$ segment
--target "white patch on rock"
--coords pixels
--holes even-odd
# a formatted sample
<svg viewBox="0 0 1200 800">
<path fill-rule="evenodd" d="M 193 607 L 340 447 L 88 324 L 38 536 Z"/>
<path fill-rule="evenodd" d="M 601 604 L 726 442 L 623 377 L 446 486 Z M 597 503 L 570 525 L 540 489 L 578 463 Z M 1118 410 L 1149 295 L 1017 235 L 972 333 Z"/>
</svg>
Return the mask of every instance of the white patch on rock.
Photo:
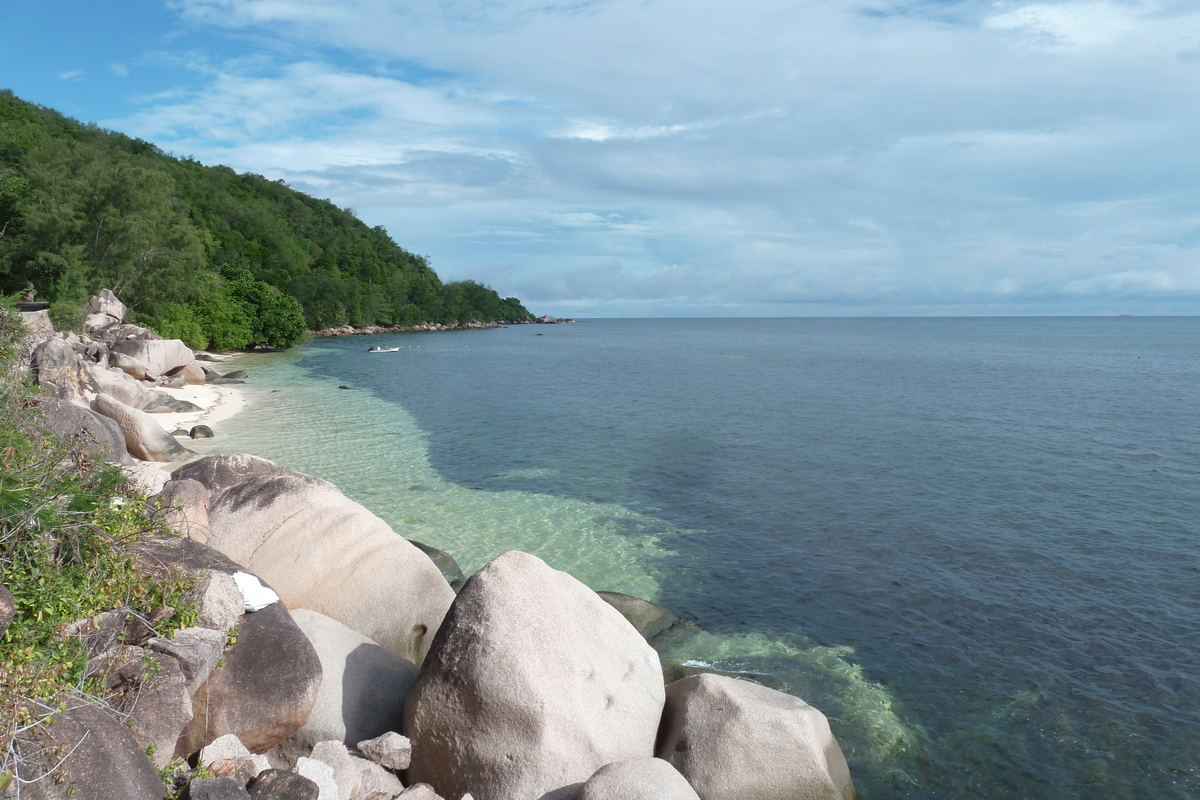
<svg viewBox="0 0 1200 800">
<path fill-rule="evenodd" d="M 243 597 L 245 611 L 252 612 L 260 610 L 278 601 L 279 597 L 274 591 L 263 585 L 257 577 L 248 573 L 239 571 L 232 574 L 233 579 L 241 593 Z"/>
</svg>

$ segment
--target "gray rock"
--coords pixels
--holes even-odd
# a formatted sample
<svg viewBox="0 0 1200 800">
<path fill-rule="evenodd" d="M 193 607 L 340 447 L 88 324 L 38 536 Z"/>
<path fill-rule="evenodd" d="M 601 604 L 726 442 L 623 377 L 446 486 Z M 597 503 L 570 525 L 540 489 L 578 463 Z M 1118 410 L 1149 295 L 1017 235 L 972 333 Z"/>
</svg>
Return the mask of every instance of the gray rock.
<svg viewBox="0 0 1200 800">
<path fill-rule="evenodd" d="M 339 741 L 323 741 L 313 747 L 310 757 L 331 767 L 339 795 L 344 800 L 351 800 L 358 792 L 361 782 L 360 774 L 358 768 L 345 745 Z"/>
<path fill-rule="evenodd" d="M 2 639 L 4 633 L 8 627 L 15 615 L 15 599 L 11 592 L 7 587 L 0 585 L 0 639 Z"/>
<path fill-rule="evenodd" d="M 704 800 L 740 800 L 751 797 L 763 800 L 853 800 L 855 793 L 848 767 L 824 715 L 800 699 L 750 682 L 704 673 L 669 685 L 656 755 L 672 764 Z"/>
<path fill-rule="evenodd" d="M 418 668 L 409 661 L 381 647 L 366 637 L 323 615 L 307 609 L 294 609 L 291 616 L 311 642 L 321 663 L 323 679 L 313 710 L 305 724 L 274 752 L 287 763 L 293 763 L 297 756 L 306 755 L 319 741 L 334 740 L 353 746 L 362 741 L 401 728 L 405 698 L 417 678 Z"/>
<path fill-rule="evenodd" d="M 112 419 L 120 426 L 129 454 L 144 461 L 157 461 L 162 462 L 184 460 L 193 454 L 180 444 L 147 414 L 124 404 L 104 394 L 98 394 L 92 402 L 92 410 Z"/>
<path fill-rule="evenodd" d="M 235 370 L 224 375 L 225 378 L 236 379 L 245 379 L 249 377 L 245 371 L 241 370 Z"/>
<path fill-rule="evenodd" d="M 575 800 L 699 800 L 698 796 L 683 776 L 668 763 L 658 758 L 647 758 L 613 763 L 600 768 L 585 782 Z"/>
<path fill-rule="evenodd" d="M 188 800 L 250 800 L 251 796 L 241 783 L 231 777 L 219 776 L 214 778 L 204 779 L 195 779 L 188 785 Z"/>
<path fill-rule="evenodd" d="M 245 380 L 226 377 L 210 377 L 207 382 L 211 385 L 233 385 L 244 384 Z"/>
<path fill-rule="evenodd" d="M 133 357 L 147 365 L 153 375 L 166 375 L 177 368 L 193 362 L 194 356 L 191 350 L 180 340 L 152 339 L 134 339 L 128 338 L 115 342 L 110 348 L 113 353 L 122 354 Z"/>
<path fill-rule="evenodd" d="M 319 800 L 319 786 L 311 780 L 293 772 L 274 769 L 263 772 L 249 785 L 251 800 Z"/>
<path fill-rule="evenodd" d="M 105 682 L 110 693 L 109 700 L 110 706 L 131 721 L 134 736 L 142 747 L 152 752 L 152 759 L 156 768 L 162 769 L 171 762 L 177 737 L 192 719 L 193 711 L 186 680 L 179 662 L 175 658 L 136 647 L 124 647 L 120 665 L 108 671 Z"/>
<path fill-rule="evenodd" d="M 209 537 L 208 507 L 209 503 L 208 491 L 198 481 L 182 479 L 174 479 L 166 483 L 161 491 L 152 498 L 151 506 L 153 514 L 163 519 L 169 527 L 186 537 L 206 544 Z"/>
<path fill-rule="evenodd" d="M 125 606 L 70 622 L 63 628 L 63 635 L 79 640 L 89 660 L 96 659 L 104 654 L 114 646 L 125 629 L 126 622 L 131 612 L 130 607 Z"/>
<path fill-rule="evenodd" d="M 209 491 L 210 544 L 270 584 L 288 607 L 312 609 L 340 622 L 400 656 L 419 664 L 454 594 L 431 559 L 400 537 L 382 520 L 348 498 L 332 484 L 246 454 L 203 457 L 176 469 L 175 477 L 199 480 Z"/>
<path fill-rule="evenodd" d="M 207 680 L 221 658 L 227 639 L 223 632 L 201 627 L 191 627 L 176 631 L 170 639 L 154 638 L 148 642 L 147 649 L 171 656 L 178 661 L 184 675 L 189 694 L 193 696 L 203 683 Z"/>
<path fill-rule="evenodd" d="M 444 800 L 429 784 L 423 783 L 417 783 L 408 787 L 397 796 L 396 800 L 431 800 Z"/>
<path fill-rule="evenodd" d="M 310 643 L 293 621 L 282 603 L 274 603 L 259 611 L 246 614 L 238 628 L 237 640 L 223 655 L 223 665 L 214 669 L 206 682 L 193 695 L 194 719 L 176 744 L 175 754 L 186 757 L 222 735 L 233 732 L 253 753 L 263 753 L 280 743 L 298 730 L 311 713 L 321 681 L 320 663 Z"/>
<path fill-rule="evenodd" d="M 169 377 L 173 378 L 180 377 L 185 385 L 201 385 L 205 384 L 207 379 L 204 369 L 197 363 L 190 363 L 180 367 L 168 373 Z"/>
<path fill-rule="evenodd" d="M 198 361 L 213 363 L 218 363 L 224 359 L 222 359 L 207 353 L 201 352 L 195 352 L 194 358 Z"/>
<path fill-rule="evenodd" d="M 13 762 L 22 781 L 37 781 L 21 785 L 21 800 L 162 800 L 164 783 L 129 728 L 104 710 L 90 703 L 74 700 L 66 710 L 55 714 L 53 723 L 37 726 L 16 744 L 18 759 Z M 62 780 L 35 780 L 53 769 Z"/>
<path fill-rule="evenodd" d="M 84 363 L 67 342 L 57 338 L 51 338 L 38 345 L 32 353 L 32 368 L 38 385 L 46 389 L 54 396 L 62 400 L 82 401 L 86 392 L 95 388 L 85 368 Z"/>
<path fill-rule="evenodd" d="M 359 792 L 351 800 L 364 800 L 368 798 L 392 798 L 404 791 L 404 785 L 395 773 L 367 759 L 352 755 L 350 758 L 359 772 Z"/>
<path fill-rule="evenodd" d="M 359 773 L 359 790 L 357 796 L 351 800 L 379 797 L 393 798 L 403 790 L 404 786 L 395 774 L 372 761 L 352 755 L 352 760 Z"/>
<path fill-rule="evenodd" d="M 140 408 L 148 413 L 192 413 L 202 411 L 201 407 L 189 401 L 183 400 L 161 391 L 151 391 L 146 393 Z M 168 388 L 182 388 L 177 386 L 171 386 Z"/>
<path fill-rule="evenodd" d="M 89 314 L 101 314 L 106 316 L 118 323 L 123 321 L 127 308 L 115 295 L 111 290 L 104 288 L 86 304 L 85 309 Z"/>
<path fill-rule="evenodd" d="M 110 352 L 110 361 L 111 365 L 138 381 L 151 380 L 155 377 L 146 363 L 132 356 L 119 352 Z"/>
<path fill-rule="evenodd" d="M 602 599 L 621 613 L 646 640 L 650 640 L 682 621 L 665 607 L 645 600 L 616 592 L 600 591 L 596 592 Z"/>
<path fill-rule="evenodd" d="M 469 579 L 446 616 L 406 705 L 404 730 L 412 741 L 413 758 L 405 780 L 430 783 L 445 795 L 456 797 L 468 791 L 481 800 L 532 800 L 586 781 L 598 768 L 611 762 L 652 756 L 664 695 L 657 654 L 623 617 L 582 583 L 526 553 L 510 552 L 498 557 Z"/>
<path fill-rule="evenodd" d="M 465 581 L 465 576 L 454 558 L 447 552 L 415 540 L 407 540 L 428 556 L 439 569 L 451 587 L 456 593 L 460 591 Z"/>
<path fill-rule="evenodd" d="M 396 770 L 403 770 L 409 767 L 412 756 L 412 745 L 410 739 L 392 730 L 374 739 L 358 742 L 357 746 L 360 752 L 369 759 L 389 769 Z"/>
<path fill-rule="evenodd" d="M 310 758 L 302 757 L 297 761 L 294 771 L 298 774 L 316 783 L 319 789 L 319 800 L 340 800 L 339 790 L 335 780 L 333 768 L 326 763 Z"/>
<path fill-rule="evenodd" d="M 200 750 L 198 757 L 198 763 L 204 767 L 214 762 L 222 760 L 233 760 L 250 757 L 251 753 L 235 734 L 227 734 L 217 738 Z"/>
<path fill-rule="evenodd" d="M 231 575 L 226 572 L 218 570 L 206 570 L 186 596 L 185 600 L 197 606 L 197 625 L 226 633 L 237 624 L 243 615 L 245 602 L 241 592 Z"/>
<path fill-rule="evenodd" d="M 127 451 L 121 429 L 114 420 L 94 412 L 84 406 L 48 397 L 39 407 L 48 426 L 59 438 L 77 441 L 96 457 L 118 464 L 128 464 L 132 461 Z"/>
<path fill-rule="evenodd" d="M 211 428 L 206 425 L 197 425 L 190 430 L 188 434 L 192 439 L 206 439 L 213 438 L 214 434 Z"/>
</svg>

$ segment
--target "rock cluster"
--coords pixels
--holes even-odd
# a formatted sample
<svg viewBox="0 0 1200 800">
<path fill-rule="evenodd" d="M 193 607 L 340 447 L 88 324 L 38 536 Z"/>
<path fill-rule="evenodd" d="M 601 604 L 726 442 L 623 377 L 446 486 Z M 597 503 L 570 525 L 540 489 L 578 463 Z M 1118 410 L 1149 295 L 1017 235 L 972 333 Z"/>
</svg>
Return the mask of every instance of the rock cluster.
<svg viewBox="0 0 1200 800">
<path fill-rule="evenodd" d="M 182 341 L 164 339 L 143 328 L 123 322 L 126 308 L 107 288 L 89 302 L 82 334 L 57 335 L 45 326 L 48 321 L 44 311 L 23 314 L 35 334 L 22 346 L 29 351 L 29 364 L 36 380 L 55 400 L 44 405 L 48 424 L 61 436 L 77 436 L 89 443 L 96 455 L 121 463 L 129 463 L 130 457 L 149 462 L 170 462 L 186 460 L 193 454 L 153 419 L 152 414 L 197 412 L 200 407 L 160 390 L 229 380 L 197 360 L 196 355 Z M 199 425 L 188 433 L 193 439 L 211 435 L 211 431 Z"/>
<path fill-rule="evenodd" d="M 497 328 L 508 324 L 520 324 L 523 320 L 514 322 L 503 321 L 487 322 L 472 321 L 464 324 L 460 323 L 451 323 L 447 324 L 428 322 L 404 326 L 370 325 L 357 327 L 347 325 L 324 328 L 311 332 L 314 337 L 337 337 L 351 335 L 368 335 L 384 333 L 413 332 L 427 332 Z"/>
<path fill-rule="evenodd" d="M 749 682 L 715 674 L 691 675 L 664 687 L 663 668 L 648 639 L 682 622 L 660 606 L 612 593 L 599 594 L 528 553 L 505 552 L 465 581 L 457 595 L 438 564 L 332 485 L 251 455 L 206 457 L 178 467 L 148 504 L 180 535 L 155 535 L 138 543 L 138 552 L 157 569 L 182 569 L 196 574 L 197 624 L 164 639 L 125 609 L 107 610 L 70 627 L 90 655 L 89 672 L 105 681 L 113 698 L 109 708 L 78 701 L 57 714 L 40 741 L 23 742 L 22 764 L 48 770 L 66 753 L 59 779 L 20 784 L 23 797 L 149 800 L 165 795 L 157 770 L 179 757 L 205 768 L 187 787 L 188 797 L 340 800 L 852 800 L 855 792 L 845 760 L 824 716 L 801 700 Z M 79 364 L 64 356 L 61 344 L 46 348 L 42 376 L 60 382 L 65 403 L 94 379 L 87 340 L 66 343 Z M 111 341 L 103 356 L 119 353 L 122 373 L 155 376 L 184 356 L 176 346 L 124 346 L 114 352 Z M 102 295 L 88 317 L 94 331 L 125 331 L 120 304 Z M 131 407 L 102 392 L 92 408 L 127 431 Z M 12 614 L 0 589 L 0 629 Z M 266 586 L 266 601 L 249 596 L 258 579 Z M 154 338 L 126 336 L 119 340 L 153 344 Z M 98 420 L 94 430 L 113 432 Z"/>
</svg>

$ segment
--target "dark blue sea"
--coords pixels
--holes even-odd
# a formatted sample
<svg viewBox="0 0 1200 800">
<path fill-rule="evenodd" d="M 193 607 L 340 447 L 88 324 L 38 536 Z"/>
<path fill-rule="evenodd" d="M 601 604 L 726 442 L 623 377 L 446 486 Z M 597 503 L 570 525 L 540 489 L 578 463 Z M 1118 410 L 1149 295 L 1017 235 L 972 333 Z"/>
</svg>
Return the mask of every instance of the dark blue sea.
<svg viewBox="0 0 1200 800">
<path fill-rule="evenodd" d="M 953 319 L 791 319 L 581 320 L 572 324 L 322 340 L 288 353 L 247 358 L 249 410 L 224 423 L 211 447 L 253 452 L 332 481 L 405 534 L 451 551 L 469 572 L 507 548 L 532 551 L 598 589 L 615 589 L 657 600 L 697 625 L 664 645 L 664 658 L 731 671 L 802 697 L 829 715 L 863 798 L 1200 798 L 1200 318 L 957 318 Z M 402 347 L 396 354 L 367 354 L 375 343 Z"/>
</svg>

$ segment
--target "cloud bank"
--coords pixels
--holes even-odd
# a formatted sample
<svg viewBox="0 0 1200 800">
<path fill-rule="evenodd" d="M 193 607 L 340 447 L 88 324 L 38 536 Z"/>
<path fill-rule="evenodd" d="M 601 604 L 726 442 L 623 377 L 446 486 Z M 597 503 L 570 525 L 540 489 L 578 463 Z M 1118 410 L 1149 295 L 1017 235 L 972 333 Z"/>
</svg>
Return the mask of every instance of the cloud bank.
<svg viewBox="0 0 1200 800">
<path fill-rule="evenodd" d="M 478 278 L 542 311 L 582 315 L 877 313 L 1200 313 L 1200 201 L 1196 192 L 1200 78 L 1200 9 L 1166 0 L 1055 2 L 752 0 L 737 4 L 707 0 L 449 0 L 418 4 L 365 0 L 172 0 L 181 25 L 222 32 L 243 49 L 237 56 L 188 55 L 201 88 L 144 98 L 140 114 L 106 123 L 207 161 L 259 172 L 354 209 L 371 224 L 382 224 L 406 247 L 428 255 L 443 276 Z"/>
</svg>

